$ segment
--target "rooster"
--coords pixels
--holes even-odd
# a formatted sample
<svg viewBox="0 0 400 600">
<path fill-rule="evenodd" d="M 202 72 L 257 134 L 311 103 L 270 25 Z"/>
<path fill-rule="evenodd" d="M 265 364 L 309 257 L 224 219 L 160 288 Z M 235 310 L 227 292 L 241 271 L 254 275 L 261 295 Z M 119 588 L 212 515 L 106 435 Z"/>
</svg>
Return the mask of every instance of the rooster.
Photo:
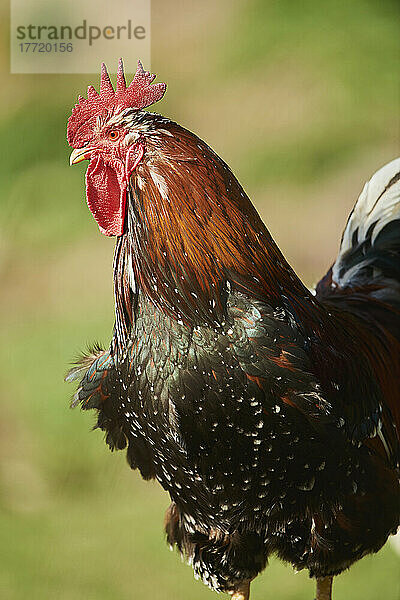
<svg viewBox="0 0 400 600">
<path fill-rule="evenodd" d="M 156 479 L 172 498 L 165 520 L 167 539 L 193 567 L 195 575 L 215 591 L 228 593 L 236 600 L 248 600 L 251 581 L 265 568 L 272 553 L 317 580 L 317 600 L 331 599 L 332 578 L 364 556 L 378 551 L 398 526 L 400 514 L 399 455 L 400 396 L 400 158 L 385 166 L 366 184 L 347 223 L 336 261 L 313 293 L 306 288 L 284 258 L 237 179 L 221 158 L 200 138 L 168 118 L 143 110 L 161 99 L 167 87 L 139 66 L 128 87 L 120 60 L 115 90 L 103 63 L 99 93 L 89 85 L 87 98 L 80 97 L 68 121 L 67 136 L 72 150 L 70 165 L 87 159 L 86 192 L 88 206 L 103 234 L 116 237 L 114 262 L 115 326 L 109 349 L 95 347 L 72 368 L 66 379 L 80 382 L 72 404 L 97 411 L 97 422 L 110 449 L 126 449 L 129 465 L 147 479 Z"/>
</svg>

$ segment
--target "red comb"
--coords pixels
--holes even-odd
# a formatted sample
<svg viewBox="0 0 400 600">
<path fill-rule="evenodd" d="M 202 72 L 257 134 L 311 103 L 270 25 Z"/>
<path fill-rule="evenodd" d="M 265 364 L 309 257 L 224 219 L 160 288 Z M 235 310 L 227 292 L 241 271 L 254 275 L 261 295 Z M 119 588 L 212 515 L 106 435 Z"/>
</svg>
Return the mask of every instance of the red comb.
<svg viewBox="0 0 400 600">
<path fill-rule="evenodd" d="M 132 108 L 137 110 L 147 107 L 160 100 L 164 95 L 166 88 L 166 83 L 151 84 L 156 76 L 144 70 L 140 60 L 134 78 L 128 87 L 126 84 L 122 59 L 119 59 L 115 91 L 112 84 L 105 63 L 101 64 L 100 94 L 92 86 L 88 87 L 87 99 L 79 95 L 79 102 L 75 105 L 68 121 L 67 136 L 69 145 L 77 147 L 85 141 L 85 132 L 92 126 L 88 121 L 104 112 L 116 109 Z"/>
</svg>

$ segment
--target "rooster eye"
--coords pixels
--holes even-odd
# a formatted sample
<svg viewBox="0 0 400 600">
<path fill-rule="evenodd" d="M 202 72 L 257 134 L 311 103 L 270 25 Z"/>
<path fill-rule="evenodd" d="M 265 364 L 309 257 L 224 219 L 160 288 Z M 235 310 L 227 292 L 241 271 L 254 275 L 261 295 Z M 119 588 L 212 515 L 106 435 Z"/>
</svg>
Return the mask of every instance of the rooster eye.
<svg viewBox="0 0 400 600">
<path fill-rule="evenodd" d="M 113 140 L 117 139 L 118 135 L 118 131 L 116 130 L 111 130 L 108 134 L 109 139 Z"/>
</svg>

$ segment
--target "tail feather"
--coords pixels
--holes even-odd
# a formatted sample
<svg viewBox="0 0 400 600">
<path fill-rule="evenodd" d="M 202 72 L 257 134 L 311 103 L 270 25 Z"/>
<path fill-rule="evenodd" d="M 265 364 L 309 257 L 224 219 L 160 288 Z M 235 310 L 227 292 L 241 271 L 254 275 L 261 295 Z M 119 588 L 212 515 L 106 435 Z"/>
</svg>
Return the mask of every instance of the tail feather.
<svg viewBox="0 0 400 600">
<path fill-rule="evenodd" d="M 383 393 L 381 423 L 377 430 L 377 435 L 381 441 L 383 450 L 389 455 L 393 463 L 398 463 L 400 455 L 400 407 L 397 381 L 400 375 L 400 157 L 377 171 L 365 185 L 346 224 L 337 258 L 334 264 L 316 288 L 316 297 L 323 304 L 357 317 L 365 327 L 364 332 L 374 352 L 379 348 L 378 355 L 371 355 L 375 374 Z M 359 398 L 361 405 L 366 399 Z"/>
<path fill-rule="evenodd" d="M 383 290 L 387 289 L 387 297 L 397 298 L 400 305 L 400 157 L 389 163 L 376 172 L 370 180 L 366 183 L 350 216 L 344 231 L 338 256 L 332 268 L 332 287 L 344 288 L 348 287 L 357 288 L 366 285 L 374 285 L 380 288 L 381 300 L 385 295 Z"/>
</svg>

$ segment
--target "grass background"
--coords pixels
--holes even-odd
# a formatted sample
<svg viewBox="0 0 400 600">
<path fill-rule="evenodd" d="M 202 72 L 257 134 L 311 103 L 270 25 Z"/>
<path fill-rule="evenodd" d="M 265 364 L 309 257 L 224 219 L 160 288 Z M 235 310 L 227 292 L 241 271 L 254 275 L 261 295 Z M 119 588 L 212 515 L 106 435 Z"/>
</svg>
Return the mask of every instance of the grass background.
<svg viewBox="0 0 400 600">
<path fill-rule="evenodd" d="M 109 454 L 99 432 L 90 433 L 93 416 L 68 409 L 71 390 L 62 380 L 68 363 L 87 342 L 108 341 L 114 324 L 111 273 L 113 241 L 100 235 L 84 201 L 84 166 L 69 168 L 64 126 L 75 98 L 97 77 L 64 75 L 8 75 L 8 9 L 4 4 L 1 15 L 0 164 L 0 533 L 0 597 L 8 599 L 112 600 L 116 599 L 173 600 L 212 598 L 213 594 L 193 579 L 191 571 L 163 543 L 162 516 L 169 500 L 157 485 L 145 483 L 127 468 L 123 454 Z M 309 285 L 317 281 L 334 258 L 344 221 L 363 183 L 377 168 L 398 154 L 399 130 L 399 9 L 395 0 L 305 1 L 152 0 L 152 70 L 170 85 L 166 98 L 157 109 L 198 133 L 229 163 L 248 192 L 290 262 Z M 399 558 L 388 544 L 377 556 L 365 558 L 335 581 L 335 600 L 400 599 Z M 254 599 L 311 600 L 314 588 L 306 573 L 297 574 L 273 559 L 268 570 L 253 583 Z M 126 68 L 134 68 L 136 57 L 125 57 Z"/>
</svg>

